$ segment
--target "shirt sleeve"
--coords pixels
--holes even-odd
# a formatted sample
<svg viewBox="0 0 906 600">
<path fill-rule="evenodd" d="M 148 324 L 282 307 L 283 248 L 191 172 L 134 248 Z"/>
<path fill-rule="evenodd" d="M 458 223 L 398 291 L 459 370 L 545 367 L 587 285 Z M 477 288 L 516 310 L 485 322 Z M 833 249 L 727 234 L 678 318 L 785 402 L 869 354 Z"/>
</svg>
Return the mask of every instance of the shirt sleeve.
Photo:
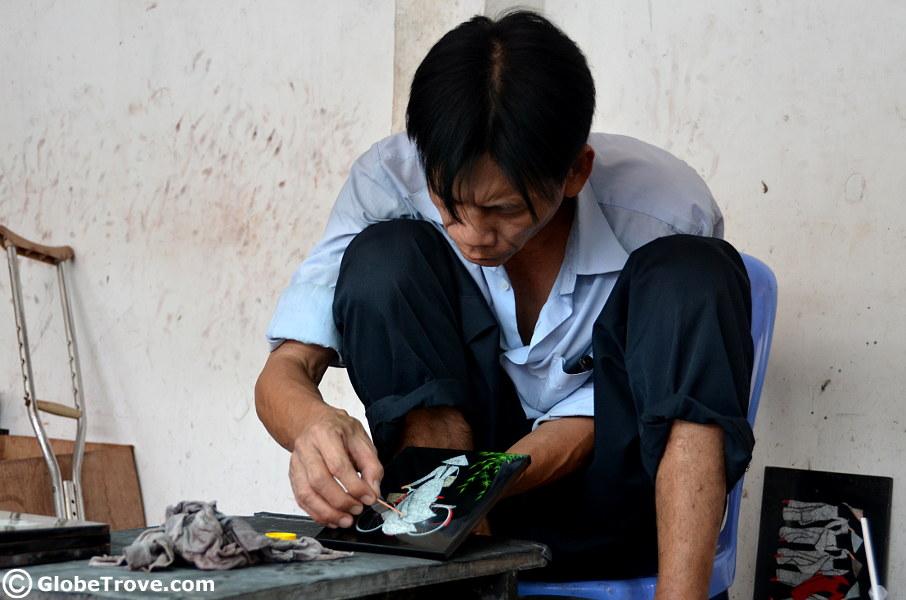
<svg viewBox="0 0 906 600">
<path fill-rule="evenodd" d="M 653 239 L 675 234 L 686 234 L 722 238 L 724 233 L 724 221 L 720 210 L 707 185 L 699 174 L 685 162 L 666 151 L 636 139 L 618 135 L 594 133 L 589 140 L 596 151 L 596 163 L 589 182 L 613 231 L 624 247 L 630 253 Z"/>
<path fill-rule="evenodd" d="M 342 342 L 333 321 L 332 306 L 341 260 L 347 246 L 356 235 L 371 224 L 396 218 L 412 217 L 412 212 L 405 196 L 383 166 L 380 144 L 376 144 L 353 164 L 348 178 L 340 192 L 329 217 L 324 235 L 293 274 L 290 283 L 281 295 L 265 336 L 272 351 L 288 339 L 332 348 L 342 355 Z"/>
</svg>

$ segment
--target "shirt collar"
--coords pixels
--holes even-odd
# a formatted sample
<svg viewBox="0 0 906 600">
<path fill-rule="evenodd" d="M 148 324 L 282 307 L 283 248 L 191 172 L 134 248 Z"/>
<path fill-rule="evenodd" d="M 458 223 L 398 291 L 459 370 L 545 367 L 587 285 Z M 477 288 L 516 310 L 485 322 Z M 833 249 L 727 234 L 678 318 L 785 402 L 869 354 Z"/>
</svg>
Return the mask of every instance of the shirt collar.
<svg viewBox="0 0 906 600">
<path fill-rule="evenodd" d="M 425 186 L 409 196 L 409 200 L 418 213 L 423 217 L 437 224 L 442 226 L 442 218 L 437 208 L 431 200 L 427 187 Z"/>
<path fill-rule="evenodd" d="M 629 255 L 620 243 L 604 215 L 591 190 L 590 185 L 586 185 L 577 197 L 577 208 L 574 226 L 577 252 L 575 270 L 577 275 L 594 275 L 618 271 L 622 269 Z"/>
</svg>

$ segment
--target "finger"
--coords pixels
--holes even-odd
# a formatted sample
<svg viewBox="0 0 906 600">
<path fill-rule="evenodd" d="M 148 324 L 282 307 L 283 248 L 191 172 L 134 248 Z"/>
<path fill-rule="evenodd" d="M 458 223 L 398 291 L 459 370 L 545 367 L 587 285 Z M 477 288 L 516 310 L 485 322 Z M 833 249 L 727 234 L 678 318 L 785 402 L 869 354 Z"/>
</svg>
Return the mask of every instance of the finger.
<svg viewBox="0 0 906 600">
<path fill-rule="evenodd" d="M 315 521 L 319 524 L 335 528 L 342 515 L 341 511 L 337 511 L 326 502 L 309 483 L 303 463 L 295 453 L 291 456 L 289 473 L 290 483 L 296 503 Z"/>
<path fill-rule="evenodd" d="M 341 459 L 337 458 L 324 457 L 322 461 L 309 459 L 305 464 L 305 479 L 310 487 L 333 508 L 342 512 L 352 514 L 361 512 L 362 507 L 360 501 L 347 492 L 346 484 L 339 480 L 335 473 L 339 473 L 349 480 L 350 476 L 346 473 L 352 473 L 352 481 L 359 481 L 348 460 L 343 461 L 349 466 L 344 467 L 338 466 Z"/>
<path fill-rule="evenodd" d="M 303 460 L 301 454 L 294 451 L 290 463 L 290 480 L 296 502 L 318 523 L 329 527 L 348 526 L 352 519 L 351 509 L 358 503 L 350 498 L 323 465 L 317 467 L 314 459 Z"/>
<path fill-rule="evenodd" d="M 356 434 L 342 431 L 338 434 L 332 429 L 313 431 L 309 441 L 312 447 L 311 457 L 306 463 L 309 480 L 322 496 L 336 508 L 357 514 L 363 509 L 361 498 L 372 500 L 363 504 L 373 504 L 371 486 L 362 482 L 350 452 L 346 447 L 350 444 L 347 440 L 356 438 Z M 360 431 L 362 426 L 356 422 L 356 426 Z"/>
<path fill-rule="evenodd" d="M 376 449 L 366 435 L 364 439 L 358 438 L 350 444 L 350 452 L 357 469 L 361 475 L 361 480 L 371 490 L 364 496 L 359 496 L 360 500 L 366 504 L 372 504 L 381 494 L 380 484 L 384 475 L 383 467 L 378 459 Z"/>
<path fill-rule="evenodd" d="M 329 473 L 343 490 L 345 497 L 332 497 L 338 502 L 337 506 L 352 511 L 357 507 L 361 509 L 362 504 L 370 504 L 374 502 L 371 487 L 362 481 L 357 470 L 345 456 L 328 458 L 326 465 Z"/>
</svg>

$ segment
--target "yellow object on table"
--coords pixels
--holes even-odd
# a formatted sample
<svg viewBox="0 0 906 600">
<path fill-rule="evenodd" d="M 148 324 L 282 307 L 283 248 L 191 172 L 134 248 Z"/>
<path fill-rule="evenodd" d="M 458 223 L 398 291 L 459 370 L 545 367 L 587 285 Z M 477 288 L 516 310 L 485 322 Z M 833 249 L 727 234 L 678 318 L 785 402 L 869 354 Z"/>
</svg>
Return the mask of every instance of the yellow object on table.
<svg viewBox="0 0 906 600">
<path fill-rule="evenodd" d="M 297 540 L 297 534 L 289 532 L 268 532 L 264 534 L 271 538 L 283 540 Z"/>
</svg>

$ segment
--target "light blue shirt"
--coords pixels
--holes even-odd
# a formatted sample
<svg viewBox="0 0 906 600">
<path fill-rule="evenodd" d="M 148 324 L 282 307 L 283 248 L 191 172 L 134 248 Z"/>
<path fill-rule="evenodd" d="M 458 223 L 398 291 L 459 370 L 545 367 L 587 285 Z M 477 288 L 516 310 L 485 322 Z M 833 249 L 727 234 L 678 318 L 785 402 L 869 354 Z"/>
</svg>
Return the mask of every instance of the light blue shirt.
<svg viewBox="0 0 906 600">
<path fill-rule="evenodd" d="M 722 237 L 723 218 L 708 188 L 694 170 L 668 152 L 627 136 L 594 133 L 588 139 L 596 154 L 592 174 L 577 199 L 577 209 L 561 270 L 539 315 L 530 344 L 524 345 L 518 332 L 514 296 L 505 267 L 480 267 L 459 256 L 486 298 L 501 327 L 501 365 L 513 381 L 527 417 L 538 423 L 566 416 L 593 416 L 593 396 L 591 371 L 575 372 L 578 359 L 591 353 L 592 328 L 607 299 L 630 252 L 656 238 L 677 233 Z M 443 228 L 440 215 L 431 201 L 416 148 L 405 134 L 396 134 L 377 143 L 355 162 L 330 215 L 324 236 L 294 273 L 289 286 L 283 291 L 266 335 L 273 350 L 288 339 L 334 348 L 342 358 L 342 342 L 332 319 L 332 303 L 342 255 L 352 238 L 370 224 L 399 217 L 430 221 L 456 247 Z"/>
</svg>

